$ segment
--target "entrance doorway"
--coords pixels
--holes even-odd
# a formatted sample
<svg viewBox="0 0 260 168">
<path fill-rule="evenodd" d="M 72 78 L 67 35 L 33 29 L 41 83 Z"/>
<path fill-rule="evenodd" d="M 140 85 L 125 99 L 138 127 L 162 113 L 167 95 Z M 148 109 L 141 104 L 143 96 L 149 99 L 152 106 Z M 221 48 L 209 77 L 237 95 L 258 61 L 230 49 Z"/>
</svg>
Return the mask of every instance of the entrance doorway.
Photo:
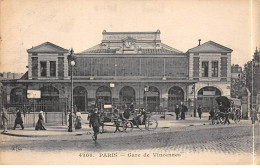
<svg viewBox="0 0 260 168">
<path fill-rule="evenodd" d="M 74 88 L 73 91 L 73 97 L 74 105 L 76 105 L 78 111 L 86 111 L 87 109 L 87 92 L 85 88 L 81 86 L 78 86 Z"/>
<path fill-rule="evenodd" d="M 146 95 L 147 97 L 147 110 L 150 112 L 158 112 L 160 109 L 160 93 L 158 89 L 159 88 L 153 87 L 155 86 L 150 86 L 148 91 L 146 92 L 144 92 L 144 96 L 143 101 L 145 105 L 146 103 Z"/>
<path fill-rule="evenodd" d="M 183 89 L 177 86 L 175 86 L 171 88 L 170 89 L 168 92 L 168 111 L 175 111 L 175 109 L 176 105 L 180 105 L 180 103 L 184 101 L 184 91 L 182 90 Z"/>
<path fill-rule="evenodd" d="M 221 91 L 215 87 L 210 86 L 206 86 L 208 87 L 205 87 L 199 90 L 198 93 L 197 103 L 198 107 L 199 105 L 201 106 L 203 111 L 208 111 L 206 112 L 211 111 L 209 110 L 217 105 L 216 99 L 215 101 L 216 97 L 222 96 L 221 95 Z"/>
<path fill-rule="evenodd" d="M 45 86 L 40 89 L 41 91 L 41 99 L 37 102 L 44 105 L 44 108 L 40 110 L 42 110 L 46 112 L 55 112 L 59 111 L 59 93 L 58 89 L 54 88 L 56 87 L 50 86 Z"/>
<path fill-rule="evenodd" d="M 132 87 L 126 86 L 124 87 L 120 90 L 119 95 L 120 107 L 122 107 L 126 104 L 128 106 L 133 102 L 135 105 L 135 91 Z"/>
<path fill-rule="evenodd" d="M 98 88 L 96 92 L 96 103 L 97 107 L 101 109 L 102 107 L 103 109 L 104 105 L 111 105 L 112 103 L 112 96 L 110 88 L 106 86 L 102 86 Z"/>
</svg>

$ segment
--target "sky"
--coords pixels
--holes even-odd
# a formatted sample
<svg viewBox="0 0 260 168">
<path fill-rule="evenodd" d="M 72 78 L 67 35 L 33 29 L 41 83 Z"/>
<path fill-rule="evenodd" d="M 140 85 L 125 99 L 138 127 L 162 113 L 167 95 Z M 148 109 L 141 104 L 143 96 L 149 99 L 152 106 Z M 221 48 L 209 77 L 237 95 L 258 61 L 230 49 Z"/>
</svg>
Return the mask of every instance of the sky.
<svg viewBox="0 0 260 168">
<path fill-rule="evenodd" d="M 23 73 L 27 71 L 28 59 L 27 49 L 41 44 L 48 41 L 67 49 L 73 48 L 76 53 L 82 51 L 100 43 L 102 39 L 102 31 L 105 30 L 109 32 L 153 31 L 160 30 L 162 42 L 172 47 L 184 52 L 198 45 L 198 39 L 202 39 L 201 44 L 211 40 L 232 49 L 232 64 L 238 64 L 242 66 L 251 59 L 256 46 L 260 47 L 260 0 L 252 0 L 252 28 L 251 25 L 251 0 L 144 0 L 70 0 L 24 0 L 20 1 L 16 0 L 1 0 L 0 31 L 1 35 L 0 72 L 10 72 Z M 251 35 L 253 39 L 251 42 Z"/>
</svg>

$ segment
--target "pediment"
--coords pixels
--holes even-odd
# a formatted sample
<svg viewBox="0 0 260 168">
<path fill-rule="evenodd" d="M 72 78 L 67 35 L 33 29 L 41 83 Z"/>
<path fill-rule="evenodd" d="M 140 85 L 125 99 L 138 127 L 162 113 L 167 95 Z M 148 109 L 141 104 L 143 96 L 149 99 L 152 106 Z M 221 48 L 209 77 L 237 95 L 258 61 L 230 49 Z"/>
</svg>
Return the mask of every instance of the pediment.
<svg viewBox="0 0 260 168">
<path fill-rule="evenodd" d="M 224 46 L 221 45 L 212 41 L 208 41 L 210 42 L 207 42 L 203 44 L 188 50 L 188 52 L 199 53 L 225 53 L 232 52 L 233 50 Z"/>
<path fill-rule="evenodd" d="M 42 44 L 27 50 L 28 53 L 65 53 L 69 51 L 61 47 L 49 42 L 46 42 Z"/>
</svg>

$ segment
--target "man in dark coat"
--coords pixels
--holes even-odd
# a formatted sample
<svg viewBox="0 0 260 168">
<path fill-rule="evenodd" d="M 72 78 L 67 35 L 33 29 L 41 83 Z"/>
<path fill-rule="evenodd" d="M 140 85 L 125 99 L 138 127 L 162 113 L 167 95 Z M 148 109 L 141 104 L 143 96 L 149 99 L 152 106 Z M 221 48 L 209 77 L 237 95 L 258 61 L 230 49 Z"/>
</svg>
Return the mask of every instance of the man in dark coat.
<svg viewBox="0 0 260 168">
<path fill-rule="evenodd" d="M 95 142 L 97 140 L 97 136 L 99 132 L 99 128 L 101 124 L 100 117 L 98 114 L 98 109 L 96 108 L 95 107 L 94 112 L 90 117 L 89 127 L 91 128 L 91 126 L 92 126 L 94 133 L 94 135 L 92 137 Z"/>
<path fill-rule="evenodd" d="M 181 120 L 185 120 L 185 114 L 188 110 L 188 109 L 183 103 L 182 101 L 181 104 L 181 110 L 180 108 L 181 114 Z"/>
<path fill-rule="evenodd" d="M 180 110 L 179 105 L 176 105 L 175 112 L 176 116 L 176 120 L 179 120 Z"/>
<path fill-rule="evenodd" d="M 197 108 L 199 117 L 201 120 L 202 110 L 201 105 L 199 105 L 198 110 Z"/>
<path fill-rule="evenodd" d="M 23 131 L 24 128 L 23 123 L 23 121 L 21 115 L 21 113 L 19 109 L 17 111 L 15 122 L 13 130 L 14 129 L 15 131 L 17 124 L 21 124 L 20 125 Z"/>
<path fill-rule="evenodd" d="M 134 110 L 134 103 L 132 102 L 129 108 L 132 113 Z"/>
</svg>

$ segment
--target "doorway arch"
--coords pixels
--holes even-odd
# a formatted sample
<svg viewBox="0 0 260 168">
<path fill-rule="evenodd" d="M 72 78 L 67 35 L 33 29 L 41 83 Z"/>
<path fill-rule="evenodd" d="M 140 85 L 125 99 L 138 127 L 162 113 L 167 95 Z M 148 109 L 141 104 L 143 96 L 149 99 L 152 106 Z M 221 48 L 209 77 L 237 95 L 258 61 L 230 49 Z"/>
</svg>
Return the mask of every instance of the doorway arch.
<svg viewBox="0 0 260 168">
<path fill-rule="evenodd" d="M 74 88 L 73 91 L 73 97 L 74 105 L 76 105 L 78 111 L 86 111 L 87 109 L 87 97 L 88 93 L 86 89 L 85 88 L 81 86 L 78 86 Z"/>
<path fill-rule="evenodd" d="M 10 97 L 10 103 L 13 104 L 26 104 L 28 101 L 27 96 L 26 89 L 18 87 L 19 88 L 14 88 L 11 90 Z"/>
<path fill-rule="evenodd" d="M 98 88 L 96 92 L 96 104 L 98 108 L 103 108 L 104 105 L 108 104 L 112 104 L 112 94 L 110 88 L 107 86 L 102 86 Z"/>
<path fill-rule="evenodd" d="M 135 97 L 135 91 L 132 87 L 128 86 L 124 86 L 120 91 L 119 93 L 119 97 L 120 105 L 121 107 L 126 104 L 127 105 L 129 106 L 133 101 L 134 105 L 136 100 Z"/>
<path fill-rule="evenodd" d="M 168 92 L 168 111 L 175 111 L 175 106 L 180 104 L 183 100 L 184 102 L 184 93 L 183 89 L 177 86 L 173 86 L 173 88 L 172 86 Z"/>
<path fill-rule="evenodd" d="M 197 104 L 199 107 L 199 105 L 201 106 L 203 111 L 208 111 L 212 108 L 217 105 L 217 103 L 215 99 L 217 97 L 221 96 L 221 92 L 218 88 L 211 86 L 208 86 L 201 88 L 198 92 Z"/>
<path fill-rule="evenodd" d="M 149 89 L 146 93 L 144 90 L 144 96 L 143 101 L 146 106 L 146 96 L 147 98 L 147 110 L 151 112 L 158 112 L 160 109 L 160 93 L 158 88 L 153 86 L 149 86 Z"/>
<path fill-rule="evenodd" d="M 59 93 L 58 89 L 57 89 L 54 87 L 50 85 L 51 86 L 45 86 L 41 88 L 40 87 L 41 93 L 41 97 L 40 102 L 43 106 L 44 107 L 40 109 L 46 112 L 54 112 L 59 111 Z"/>
</svg>

